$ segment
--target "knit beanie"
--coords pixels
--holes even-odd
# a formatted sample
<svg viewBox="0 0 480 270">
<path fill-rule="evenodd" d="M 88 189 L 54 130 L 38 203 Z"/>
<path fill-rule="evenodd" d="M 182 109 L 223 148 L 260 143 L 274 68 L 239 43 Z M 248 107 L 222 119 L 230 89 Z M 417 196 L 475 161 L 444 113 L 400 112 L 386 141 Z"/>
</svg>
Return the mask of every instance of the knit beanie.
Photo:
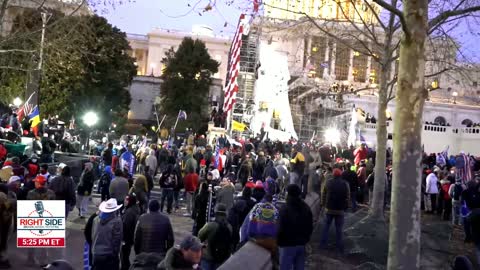
<svg viewBox="0 0 480 270">
<path fill-rule="evenodd" d="M 249 238 L 261 239 L 264 238 L 275 238 L 277 235 L 277 228 L 279 216 L 279 212 L 273 204 L 269 203 L 259 203 L 255 205 L 250 214 L 248 229 L 247 233 Z"/>
<path fill-rule="evenodd" d="M 268 176 L 263 186 L 267 194 L 273 195 L 276 194 L 276 184 L 274 179 Z"/>
</svg>

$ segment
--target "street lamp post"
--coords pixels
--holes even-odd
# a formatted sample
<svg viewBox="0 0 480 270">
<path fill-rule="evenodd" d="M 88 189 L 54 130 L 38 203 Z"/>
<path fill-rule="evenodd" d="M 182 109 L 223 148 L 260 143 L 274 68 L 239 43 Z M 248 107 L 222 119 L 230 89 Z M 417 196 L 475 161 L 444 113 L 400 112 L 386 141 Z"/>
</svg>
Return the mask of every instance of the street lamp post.
<svg viewBox="0 0 480 270">
<path fill-rule="evenodd" d="M 88 112 L 83 116 L 83 120 L 84 124 L 88 127 L 87 146 L 88 155 L 90 152 L 90 141 L 91 129 L 98 121 L 98 117 L 96 113 L 91 111 L 89 112 Z"/>
</svg>

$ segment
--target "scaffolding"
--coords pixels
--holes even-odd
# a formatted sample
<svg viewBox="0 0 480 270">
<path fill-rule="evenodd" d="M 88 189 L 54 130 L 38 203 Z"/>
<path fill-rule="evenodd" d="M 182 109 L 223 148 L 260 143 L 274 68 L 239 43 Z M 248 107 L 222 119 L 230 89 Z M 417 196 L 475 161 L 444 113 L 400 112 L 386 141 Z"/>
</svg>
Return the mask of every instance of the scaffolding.
<svg viewBox="0 0 480 270">
<path fill-rule="evenodd" d="M 233 112 L 232 116 L 233 120 L 249 125 L 255 111 L 254 91 L 256 76 L 256 72 L 258 60 L 258 53 L 260 33 L 260 28 L 251 26 L 252 27 L 247 35 L 243 36 L 242 41 L 242 46 L 240 52 L 240 71 L 237 78 L 239 87 L 236 97 L 236 102 L 233 107 Z M 242 134 L 247 135 L 248 131 Z"/>
</svg>

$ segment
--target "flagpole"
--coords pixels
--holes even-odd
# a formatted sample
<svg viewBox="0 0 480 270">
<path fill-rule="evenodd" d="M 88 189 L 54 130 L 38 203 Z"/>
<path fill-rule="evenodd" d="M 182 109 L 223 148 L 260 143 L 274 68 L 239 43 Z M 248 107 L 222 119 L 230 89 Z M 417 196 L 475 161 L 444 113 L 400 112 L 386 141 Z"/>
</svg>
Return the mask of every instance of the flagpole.
<svg viewBox="0 0 480 270">
<path fill-rule="evenodd" d="M 173 130 L 175 130 L 178 123 L 178 121 L 181 110 L 179 110 L 179 112 L 177 116 L 176 121 L 174 125 Z"/>
<path fill-rule="evenodd" d="M 166 117 L 166 113 L 163 118 L 162 119 L 162 120 L 159 124 L 156 132 L 157 132 L 161 129 L 160 128 Z M 178 118 L 177 119 L 178 121 Z M 158 123 L 158 120 L 157 121 Z"/>
</svg>

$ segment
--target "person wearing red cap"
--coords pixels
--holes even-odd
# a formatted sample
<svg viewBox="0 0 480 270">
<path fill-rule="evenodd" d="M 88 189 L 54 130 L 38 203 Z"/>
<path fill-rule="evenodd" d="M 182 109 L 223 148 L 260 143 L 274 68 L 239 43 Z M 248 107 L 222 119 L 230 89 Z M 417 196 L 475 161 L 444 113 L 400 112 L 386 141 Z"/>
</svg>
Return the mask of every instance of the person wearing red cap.
<svg viewBox="0 0 480 270">
<path fill-rule="evenodd" d="M 336 237 L 336 245 L 339 252 L 343 254 L 343 238 L 344 212 L 350 205 L 350 192 L 349 185 L 342 177 L 342 171 L 337 168 L 333 170 L 333 178 L 327 181 L 322 192 L 321 201 L 322 199 L 321 206 L 326 208 L 326 219 L 322 234 L 320 245 L 321 248 L 325 248 L 327 244 L 329 228 L 333 221 L 335 220 Z"/>
<path fill-rule="evenodd" d="M 35 185 L 35 189 L 31 190 L 27 195 L 27 200 L 36 200 L 34 201 L 43 200 L 55 200 L 56 197 L 54 192 L 51 190 L 46 188 L 47 179 L 41 175 L 37 175 L 35 179 L 33 180 Z M 37 249 L 33 248 L 28 250 L 27 263 L 37 265 L 44 266 L 49 262 L 48 255 L 48 249 L 44 248 Z"/>
</svg>

